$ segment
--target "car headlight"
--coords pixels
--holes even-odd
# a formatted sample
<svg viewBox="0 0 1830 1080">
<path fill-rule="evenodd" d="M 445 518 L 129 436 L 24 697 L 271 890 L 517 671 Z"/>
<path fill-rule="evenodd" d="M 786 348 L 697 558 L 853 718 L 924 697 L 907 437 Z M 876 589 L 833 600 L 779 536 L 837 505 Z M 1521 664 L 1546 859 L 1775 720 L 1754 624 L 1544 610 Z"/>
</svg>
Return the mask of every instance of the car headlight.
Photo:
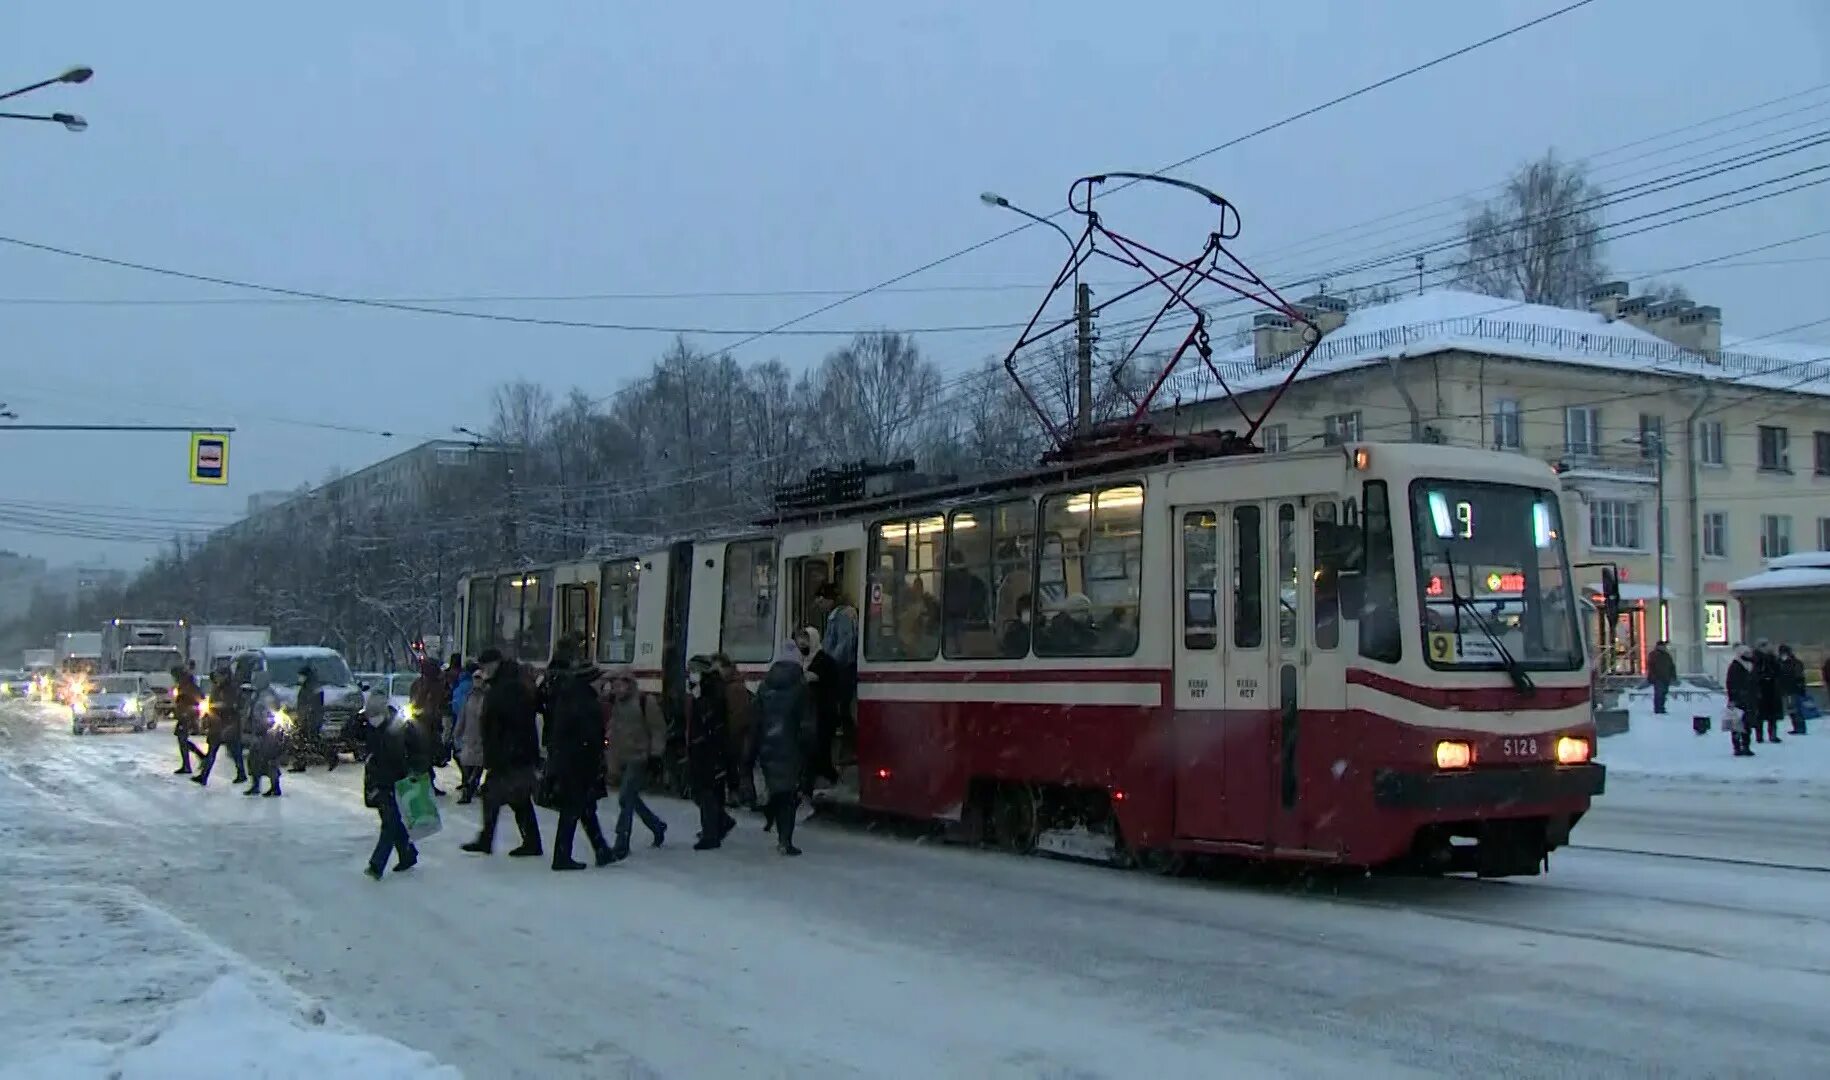
<svg viewBox="0 0 1830 1080">
<path fill-rule="evenodd" d="M 136 697 L 130 696 L 123 700 L 122 711 L 130 713 L 138 710 L 139 703 Z"/>
<path fill-rule="evenodd" d="M 275 710 L 272 717 L 272 722 L 274 729 L 282 731 L 290 731 L 293 727 L 294 722 L 292 717 L 286 709 L 282 707 Z"/>
<path fill-rule="evenodd" d="M 85 699 L 78 697 L 72 699 L 71 707 L 74 714 L 82 714 L 86 709 L 87 703 Z"/>
<path fill-rule="evenodd" d="M 416 720 L 418 709 L 413 703 L 409 702 L 404 706 L 403 714 L 407 720 Z"/>
</svg>

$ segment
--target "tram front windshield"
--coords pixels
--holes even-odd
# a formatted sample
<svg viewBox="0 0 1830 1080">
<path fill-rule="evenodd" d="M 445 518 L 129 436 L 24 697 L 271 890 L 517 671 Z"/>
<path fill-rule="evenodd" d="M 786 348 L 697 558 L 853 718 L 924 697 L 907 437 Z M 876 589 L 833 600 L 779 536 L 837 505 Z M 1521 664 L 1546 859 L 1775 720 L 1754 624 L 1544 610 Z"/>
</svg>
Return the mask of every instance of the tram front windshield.
<svg viewBox="0 0 1830 1080">
<path fill-rule="evenodd" d="M 1557 495 L 1552 491 L 1516 485 L 1446 479 L 1418 480 L 1410 486 L 1424 654 L 1432 668 L 1462 670 L 1503 670 L 1514 662 L 1525 671 L 1573 671 L 1581 667 L 1583 657 L 1577 609 L 1570 576 Z"/>
</svg>

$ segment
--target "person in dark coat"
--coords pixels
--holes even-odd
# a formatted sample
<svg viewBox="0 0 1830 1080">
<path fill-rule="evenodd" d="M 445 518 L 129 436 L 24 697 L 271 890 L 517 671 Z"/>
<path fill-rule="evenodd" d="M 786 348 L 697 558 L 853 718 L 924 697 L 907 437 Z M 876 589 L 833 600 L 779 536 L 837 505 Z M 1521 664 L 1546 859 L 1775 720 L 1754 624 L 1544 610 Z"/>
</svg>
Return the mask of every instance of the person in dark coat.
<svg viewBox="0 0 1830 1080">
<path fill-rule="evenodd" d="M 688 778 L 694 800 L 700 809 L 701 831 L 693 850 L 709 850 L 719 848 L 724 837 L 736 824 L 724 809 L 725 776 L 728 744 L 727 701 L 721 674 L 713 663 L 703 656 L 695 656 L 689 663 L 688 685 L 690 696 L 687 745 Z"/>
<path fill-rule="evenodd" d="M 409 689 L 410 720 L 420 728 L 421 743 L 427 750 L 433 794 L 442 798 L 446 793 L 436 784 L 436 772 L 430 769 L 430 765 L 435 763 L 435 751 L 444 741 L 444 717 L 449 705 L 448 690 L 444 673 L 433 658 L 427 657 L 421 659 L 419 674 Z"/>
<path fill-rule="evenodd" d="M 281 797 L 280 778 L 291 734 L 287 726 L 279 722 L 270 697 L 270 676 L 264 670 L 255 672 L 250 703 L 244 710 L 244 738 L 247 748 L 248 768 L 252 778 L 250 785 L 243 793 L 248 796 Z M 270 780 L 269 790 L 263 792 L 260 786 L 263 779 Z"/>
<path fill-rule="evenodd" d="M 173 691 L 174 729 L 181 761 L 180 767 L 174 770 L 174 775 L 188 775 L 192 773 L 192 755 L 201 760 L 207 755 L 191 739 L 200 730 L 203 700 L 200 687 L 191 672 L 183 667 L 175 667 L 170 671 L 174 681 Z"/>
<path fill-rule="evenodd" d="M 1731 744 L 1734 756 L 1753 756 L 1750 733 L 1757 717 L 1758 701 L 1753 652 L 1745 645 L 1740 645 L 1726 672 L 1726 696 L 1729 715 L 1725 723 L 1731 735 Z"/>
<path fill-rule="evenodd" d="M 1653 710 L 1656 715 L 1664 715 L 1666 711 L 1666 700 L 1669 689 L 1678 679 L 1677 668 L 1666 641 L 1659 641 L 1647 656 L 1647 669 L 1648 681 L 1653 691 Z"/>
<path fill-rule="evenodd" d="M 798 856 L 802 852 L 792 844 L 807 745 L 814 739 L 817 723 L 798 647 L 791 641 L 782 643 L 775 660 L 755 694 L 751 717 L 752 743 L 748 761 L 752 768 L 760 765 L 768 792 L 766 816 L 777 838 L 777 850 L 785 856 Z"/>
<path fill-rule="evenodd" d="M 481 790 L 483 803 L 482 830 L 476 839 L 461 846 L 464 851 L 486 854 L 493 852 L 493 840 L 502 808 L 509 807 L 515 816 L 523 842 L 509 854 L 518 857 L 539 856 L 543 851 L 537 818 L 532 801 L 540 755 L 536 718 L 536 700 L 516 661 L 503 659 L 499 650 L 488 649 L 479 658 L 480 668 L 489 680 L 479 720 L 482 734 L 484 778 Z"/>
<path fill-rule="evenodd" d="M 380 832 L 364 873 L 379 882 L 387 867 L 387 857 L 390 851 L 396 852 L 395 873 L 411 869 L 418 862 L 418 852 L 409 835 L 397 798 L 396 786 L 400 781 L 429 770 L 420 727 L 397 716 L 389 716 L 369 730 L 364 770 L 364 802 L 378 812 Z"/>
<path fill-rule="evenodd" d="M 1802 700 L 1808 688 L 1804 664 L 1787 644 L 1780 644 L 1777 652 L 1780 674 L 1780 685 L 1783 698 L 1783 711 L 1790 720 L 1790 735 L 1805 735 L 1802 711 Z"/>
<path fill-rule="evenodd" d="M 214 668 L 209 696 L 204 708 L 204 723 L 207 741 L 207 750 L 200 768 L 192 780 L 200 786 L 206 785 L 220 750 L 226 745 L 236 770 L 235 783 L 244 783 L 247 779 L 241 739 L 242 722 L 239 692 L 233 681 L 229 666 L 226 660 Z"/>
<path fill-rule="evenodd" d="M 324 718 L 324 697 L 322 680 L 310 664 L 305 664 L 301 674 L 294 712 L 295 728 L 291 740 L 294 751 L 291 772 L 303 772 L 308 766 L 310 757 L 316 755 L 326 759 L 329 770 L 334 770 L 340 762 L 339 750 L 324 740 L 322 733 Z"/>
<path fill-rule="evenodd" d="M 585 863 L 572 859 L 572 842 L 577 828 L 581 823 L 601 868 L 614 860 L 597 812 L 597 805 L 607 792 L 604 777 L 604 725 L 594 684 L 596 669 L 574 654 L 556 652 L 548 673 L 544 731 L 547 753 L 545 780 L 559 815 L 555 836 L 552 870 L 559 871 L 584 869 Z"/>
<path fill-rule="evenodd" d="M 1780 662 L 1769 641 L 1763 639 L 1756 643 L 1753 668 L 1755 679 L 1757 710 L 1754 716 L 1753 732 L 1757 742 L 1780 743 L 1778 724 L 1784 713 L 1783 679 Z"/>
</svg>

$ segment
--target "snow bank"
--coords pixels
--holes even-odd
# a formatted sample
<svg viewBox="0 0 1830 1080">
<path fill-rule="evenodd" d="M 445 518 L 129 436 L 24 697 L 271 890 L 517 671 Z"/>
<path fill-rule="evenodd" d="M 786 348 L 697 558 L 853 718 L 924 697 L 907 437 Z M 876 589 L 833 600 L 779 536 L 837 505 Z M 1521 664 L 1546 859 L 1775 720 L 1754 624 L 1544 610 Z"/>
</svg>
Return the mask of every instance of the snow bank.
<svg viewBox="0 0 1830 1080">
<path fill-rule="evenodd" d="M 60 887 L 9 882 L 4 909 L 0 909 L 0 976 L 0 1080 L 146 1080 L 262 1077 L 268 1080 L 325 1080 L 350 1076 L 383 1080 L 461 1080 L 461 1074 L 418 1050 L 343 1026 L 313 1003 L 157 907 L 133 889 L 98 886 Z"/>
<path fill-rule="evenodd" d="M 1786 738 L 1789 721 L 1781 722 L 1782 744 L 1754 744 L 1754 758 L 1733 758 L 1727 734 L 1719 727 L 1726 702 L 1722 693 L 1714 691 L 1674 692 L 1667 704 L 1667 716 L 1653 714 L 1650 690 L 1638 689 L 1624 693 L 1619 704 L 1629 712 L 1629 732 L 1600 741 L 1596 758 L 1616 774 L 1717 782 L 1749 782 L 1830 787 L 1830 723 L 1822 718 L 1810 722 L 1811 735 Z M 1692 716 L 1710 716 L 1712 730 L 1700 737 L 1692 731 Z"/>
<path fill-rule="evenodd" d="M 377 1036 L 335 1030 L 327 1026 L 322 1011 L 290 1016 L 265 1003 L 244 978 L 227 974 L 199 995 L 149 1023 L 141 1034 L 122 1047 L 81 1037 L 27 1050 L 28 1060 L 0 1068 L 4 1080 L 95 1077 L 107 1080 L 146 1080 L 262 1077 L 271 1080 L 323 1080 L 327 1077 L 362 1077 L 366 1080 L 459 1080 L 461 1074 L 426 1055 Z"/>
</svg>

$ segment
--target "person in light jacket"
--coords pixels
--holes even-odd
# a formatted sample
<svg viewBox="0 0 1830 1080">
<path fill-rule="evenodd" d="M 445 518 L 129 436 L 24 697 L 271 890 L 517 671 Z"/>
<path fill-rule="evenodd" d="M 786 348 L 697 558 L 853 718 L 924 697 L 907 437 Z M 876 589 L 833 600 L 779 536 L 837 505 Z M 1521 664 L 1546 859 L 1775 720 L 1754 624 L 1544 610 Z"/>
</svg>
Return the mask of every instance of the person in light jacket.
<svg viewBox="0 0 1830 1080">
<path fill-rule="evenodd" d="M 455 719 L 452 740 L 461 778 L 459 804 L 468 804 L 475 799 L 483 768 L 483 751 L 480 718 L 487 685 L 476 665 L 472 662 L 460 678 L 454 690 Z"/>
<path fill-rule="evenodd" d="M 633 675 L 626 669 L 611 669 L 599 681 L 605 727 L 605 774 L 616 789 L 619 807 L 611 852 L 612 862 L 627 858 L 634 819 L 638 817 L 651 833 L 652 847 L 663 846 L 667 825 L 642 799 L 642 786 L 648 774 L 650 761 L 663 753 L 667 736 L 666 721 L 654 697 L 640 693 Z"/>
</svg>

